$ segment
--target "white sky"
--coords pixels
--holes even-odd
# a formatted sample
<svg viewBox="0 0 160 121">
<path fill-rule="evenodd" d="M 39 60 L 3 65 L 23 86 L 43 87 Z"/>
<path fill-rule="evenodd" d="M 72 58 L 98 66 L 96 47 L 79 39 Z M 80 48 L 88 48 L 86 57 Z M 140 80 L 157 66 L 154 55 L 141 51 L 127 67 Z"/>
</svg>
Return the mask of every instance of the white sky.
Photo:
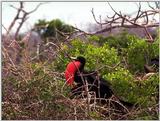
<svg viewBox="0 0 160 121">
<path fill-rule="evenodd" d="M 58 18 L 65 22 L 65 23 L 73 25 L 78 27 L 81 29 L 85 30 L 88 23 L 95 23 L 91 13 L 91 9 L 94 8 L 95 14 L 98 17 L 100 14 L 102 17 L 102 19 L 106 17 L 106 15 L 112 15 L 112 11 L 108 5 L 107 6 L 107 2 L 48 2 L 48 3 L 41 5 L 38 9 L 38 10 L 31 14 L 30 14 L 29 18 L 25 23 L 21 29 L 21 32 L 27 31 L 27 30 L 31 29 L 31 28 L 38 19 L 43 19 L 50 20 Z M 10 7 L 10 5 L 14 5 L 15 7 L 19 7 L 19 2 L 2 2 L 2 23 L 7 29 L 9 26 L 16 14 L 17 9 L 16 11 L 14 8 Z M 122 13 L 132 13 L 136 11 L 137 11 L 137 5 L 134 3 L 136 2 L 110 2 L 111 6 L 117 10 L 115 11 L 122 11 Z M 27 11 L 33 10 L 39 2 L 25 2 L 24 6 Z M 142 2 L 142 9 L 147 9 L 148 7 L 146 2 Z M 6 32 L 5 31 L 2 27 L 2 33 Z M 13 31 L 17 29 L 15 25 Z"/>
</svg>

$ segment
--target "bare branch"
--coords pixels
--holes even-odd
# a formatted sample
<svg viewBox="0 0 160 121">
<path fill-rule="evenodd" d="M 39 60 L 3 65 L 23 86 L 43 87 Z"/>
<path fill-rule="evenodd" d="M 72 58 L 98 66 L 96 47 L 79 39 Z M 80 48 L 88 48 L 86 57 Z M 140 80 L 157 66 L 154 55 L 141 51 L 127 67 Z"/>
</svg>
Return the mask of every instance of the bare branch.
<svg viewBox="0 0 160 121">
<path fill-rule="evenodd" d="M 94 13 L 94 9 L 92 8 L 91 12 L 92 12 L 93 17 L 96 23 L 102 25 L 102 23 L 98 22 L 96 18 Z"/>
<path fill-rule="evenodd" d="M 147 2 L 148 6 L 153 10 L 155 10 L 155 8 L 151 6 L 149 2 Z"/>
<path fill-rule="evenodd" d="M 100 19 L 100 22 L 96 19 L 93 7 L 91 11 L 91 12 L 94 19 L 96 23 L 102 26 L 103 25 L 109 24 L 110 22 L 114 22 L 114 20 L 120 19 L 118 18 L 115 19 L 115 15 L 111 17 L 106 16 L 110 19 L 113 19 L 111 21 L 105 20 L 107 21 L 103 23 L 103 21 L 102 23 Z"/>
<path fill-rule="evenodd" d="M 7 33 L 6 39 L 12 38 L 11 37 L 11 36 L 7 28 L 2 24 L 2 26 L 8 34 Z"/>
<path fill-rule="evenodd" d="M 19 16 L 19 19 L 21 19 L 21 21 L 17 29 L 15 34 L 15 38 L 17 38 L 18 35 L 21 28 L 25 21 L 29 18 L 28 15 L 36 11 L 40 6 L 41 5 L 45 3 L 41 3 L 39 4 L 34 8 L 36 9 L 31 10 L 33 11 L 27 12 L 26 11 L 22 9 L 23 7 L 19 10 L 21 10 L 23 12 L 23 16 L 20 18 Z M 23 3 L 21 3 L 22 5 L 23 6 Z"/>
<path fill-rule="evenodd" d="M 136 17 L 134 21 L 135 24 L 136 22 L 136 21 L 139 17 L 139 15 L 141 11 L 141 4 L 139 2 L 139 7 Z"/>
<path fill-rule="evenodd" d="M 151 35 L 148 31 L 146 26 L 144 26 L 144 29 L 148 38 L 149 43 L 150 42 L 153 42 L 153 39 Z"/>
<path fill-rule="evenodd" d="M 142 26 L 138 24 L 137 24 L 126 18 L 126 16 L 123 16 L 121 13 L 120 11 L 120 13 L 116 12 L 110 4 L 108 1 L 108 3 L 109 5 L 114 12 L 121 18 L 125 20 L 131 24 L 138 26 Z"/>
<path fill-rule="evenodd" d="M 2 24 L 2 26 L 5 30 L 8 34 L 8 31 L 6 27 Z"/>
<path fill-rule="evenodd" d="M 95 32 L 94 34 L 98 34 L 109 31 L 112 29 L 123 27 L 120 25 L 115 25 L 113 26 L 107 27 L 101 30 Z M 137 26 L 133 25 L 123 25 L 124 28 L 137 28 Z M 159 25 L 159 23 L 157 23 L 153 25 L 146 25 L 145 27 L 149 28 L 150 27 L 158 27 Z M 141 28 L 145 28 L 143 26 L 139 26 Z"/>
<path fill-rule="evenodd" d="M 145 14 L 146 20 L 145 26 L 146 25 L 147 25 L 149 21 L 148 19 L 148 15 L 146 11 L 145 12 L 146 16 Z"/>
<path fill-rule="evenodd" d="M 93 9 L 92 8 L 92 13 L 93 17 L 97 24 L 102 25 L 100 26 L 105 25 L 106 25 L 106 28 L 102 29 L 101 27 L 101 30 L 95 32 L 94 34 L 99 34 L 104 32 L 111 31 L 113 29 L 122 27 L 127 28 L 138 28 L 136 27 L 144 28 L 145 32 L 147 36 L 148 40 L 153 41 L 153 39 L 149 32 L 148 32 L 147 28 L 152 27 L 158 27 L 159 25 L 159 23 L 155 21 L 154 23 L 152 22 L 151 24 L 149 21 L 149 16 L 152 16 L 152 20 L 154 15 L 155 16 L 158 12 L 159 14 L 159 11 L 155 9 L 144 11 L 141 10 L 141 5 L 139 2 L 138 9 L 136 16 L 134 17 L 129 16 L 125 15 L 124 15 L 120 12 L 122 11 L 118 12 L 113 8 L 109 2 L 108 3 L 108 4 L 114 13 L 115 14 L 111 17 L 109 17 L 107 16 L 108 21 L 107 19 L 104 23 L 97 21 L 97 20 L 94 13 Z M 145 19 L 145 23 L 141 20 L 144 19 Z"/>
<path fill-rule="evenodd" d="M 30 14 L 34 12 L 43 4 L 46 4 L 44 3 L 40 3 L 31 11 L 26 13 Z"/>
<path fill-rule="evenodd" d="M 160 9 L 160 1 L 156 1 L 154 2 L 155 4 L 157 9 Z"/>
<path fill-rule="evenodd" d="M 17 37 L 19 33 L 20 29 L 24 23 L 27 19 L 26 16 L 27 18 L 27 13 L 24 13 L 24 14 L 20 23 L 17 29 L 15 35 L 16 40 L 17 38 Z"/>
<path fill-rule="evenodd" d="M 21 11 L 23 7 L 23 2 L 20 2 L 20 8 L 19 8 L 15 17 L 11 23 L 8 29 L 7 35 L 8 35 L 12 28 L 15 24 L 17 20 L 19 17 Z"/>
<path fill-rule="evenodd" d="M 13 27 L 19 18 L 21 20 L 17 29 L 14 36 L 16 40 L 17 38 L 17 37 L 21 28 L 24 23 L 29 17 L 28 18 L 29 14 L 30 14 L 34 12 L 43 4 L 45 3 L 41 3 L 36 6 L 32 11 L 28 12 L 24 10 L 24 2 L 21 1 L 19 2 L 20 4 L 19 8 L 16 7 L 12 5 L 9 6 L 17 10 L 17 13 L 10 25 L 7 31 L 7 37 Z M 23 13 L 22 17 L 20 17 L 20 13 L 22 12 Z"/>
<path fill-rule="evenodd" d="M 20 3 L 21 7 L 19 8 L 16 7 L 12 5 L 9 6 L 11 7 L 21 12 L 21 11 L 25 13 L 27 12 L 24 10 L 23 11 L 24 5 L 23 6 L 24 2 L 21 1 Z"/>
</svg>

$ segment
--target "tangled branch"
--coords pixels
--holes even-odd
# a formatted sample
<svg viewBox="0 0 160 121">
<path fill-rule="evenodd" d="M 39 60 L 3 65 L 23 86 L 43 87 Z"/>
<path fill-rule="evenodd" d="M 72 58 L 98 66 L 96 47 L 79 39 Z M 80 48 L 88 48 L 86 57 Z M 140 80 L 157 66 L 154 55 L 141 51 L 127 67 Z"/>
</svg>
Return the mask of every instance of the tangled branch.
<svg viewBox="0 0 160 121">
<path fill-rule="evenodd" d="M 13 27 L 17 21 L 17 20 L 21 20 L 19 24 L 15 33 L 14 38 L 17 39 L 17 37 L 21 28 L 24 23 L 29 17 L 30 14 L 34 12 L 43 4 L 45 3 L 40 3 L 32 10 L 28 12 L 25 10 L 24 9 L 24 2 L 22 1 L 20 1 L 20 5 L 19 8 L 16 7 L 12 5 L 9 6 L 17 10 L 17 13 L 10 25 L 7 31 L 7 37 Z M 23 14 L 21 18 L 20 16 L 20 12 L 21 13 Z"/>
<path fill-rule="evenodd" d="M 159 25 L 159 23 L 157 22 L 151 23 L 149 19 L 150 16 L 152 16 L 152 17 L 159 14 L 159 9 L 157 9 L 153 8 L 149 3 L 149 7 L 153 9 L 145 11 L 143 11 L 141 9 L 141 5 L 139 2 L 138 10 L 136 16 L 132 17 L 127 15 L 123 15 L 121 12 L 117 12 L 111 5 L 108 1 L 108 4 L 113 12 L 114 12 L 114 15 L 110 17 L 106 16 L 108 17 L 106 18 L 105 22 L 98 21 L 95 15 L 94 10 L 93 8 L 92 11 L 92 15 L 96 23 L 101 26 L 105 26 L 104 28 L 100 30 L 95 32 L 94 34 L 97 34 L 105 32 L 110 31 L 113 29 L 122 27 L 127 28 L 135 28 L 140 27 L 138 28 L 143 28 L 146 34 L 148 41 L 153 42 L 153 39 L 149 32 L 147 28 L 152 27 L 158 27 Z"/>
</svg>

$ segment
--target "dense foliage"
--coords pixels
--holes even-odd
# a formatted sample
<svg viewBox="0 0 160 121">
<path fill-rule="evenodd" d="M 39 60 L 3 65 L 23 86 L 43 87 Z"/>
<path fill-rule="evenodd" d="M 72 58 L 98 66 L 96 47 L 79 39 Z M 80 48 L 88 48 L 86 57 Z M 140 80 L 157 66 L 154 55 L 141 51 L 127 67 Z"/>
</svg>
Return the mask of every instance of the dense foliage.
<svg viewBox="0 0 160 121">
<path fill-rule="evenodd" d="M 158 98 L 159 93 L 158 91 L 159 79 L 158 72 L 148 78 L 142 78 L 145 76 L 144 69 L 144 64 L 148 64 L 150 59 L 159 55 L 159 39 L 155 39 L 155 43 L 149 43 L 142 39 L 133 35 L 128 34 L 126 31 L 116 36 L 111 36 L 107 37 L 92 35 L 94 36 L 88 36 L 86 41 L 79 38 L 74 39 L 67 43 L 61 43 L 60 46 L 61 50 L 57 49 L 57 54 L 54 58 L 50 60 L 36 61 L 31 61 L 30 57 L 26 57 L 26 51 L 23 51 L 25 56 L 24 61 L 15 67 L 10 65 L 7 60 L 3 62 L 3 71 L 8 68 L 7 76 L 2 77 L 2 84 L 2 119 L 53 119 L 109 119 L 119 119 L 121 116 L 116 115 L 110 117 L 102 115 L 101 111 L 104 110 L 100 107 L 98 107 L 97 111 L 92 110 L 89 116 L 86 116 L 86 104 L 81 105 L 83 101 L 77 101 L 69 99 L 69 93 L 70 89 L 65 85 L 64 86 L 65 80 L 63 73 L 65 69 L 67 64 L 70 60 L 70 56 L 78 56 L 80 55 L 85 57 L 87 61 L 86 64 L 85 69 L 90 71 L 97 70 L 102 77 L 107 80 L 112 84 L 113 91 L 120 97 L 124 100 L 137 104 L 139 106 L 136 110 L 131 112 L 125 116 L 122 115 L 123 119 L 158 119 Z M 47 32 L 48 36 L 54 35 L 54 29 L 50 30 L 49 26 L 55 27 L 62 31 L 66 32 L 65 28 L 69 27 L 58 20 L 52 20 L 49 24 Z M 39 21 L 39 23 L 46 25 L 46 21 Z"/>
<path fill-rule="evenodd" d="M 118 36 L 111 36 L 107 37 L 97 36 L 89 36 L 87 42 L 79 39 L 72 40 L 69 46 L 66 45 L 62 46 L 63 50 L 61 54 L 61 60 L 58 59 L 55 63 L 57 70 L 62 71 L 65 69 L 65 65 L 71 60 L 65 56 L 65 52 L 70 56 L 76 56 L 81 55 L 85 57 L 87 61 L 85 69 L 90 71 L 94 70 L 98 70 L 102 77 L 109 81 L 112 85 L 113 89 L 118 96 L 127 101 L 138 104 L 142 106 L 147 108 L 149 106 L 156 105 L 158 98 L 158 88 L 159 80 L 158 73 L 155 75 L 147 79 L 139 81 L 136 77 L 139 75 L 144 76 L 144 65 L 149 63 L 150 59 L 151 59 L 159 55 L 159 41 L 157 38 L 154 43 L 149 43 L 142 39 L 133 35 L 128 34 L 127 32 L 123 32 Z"/>
</svg>

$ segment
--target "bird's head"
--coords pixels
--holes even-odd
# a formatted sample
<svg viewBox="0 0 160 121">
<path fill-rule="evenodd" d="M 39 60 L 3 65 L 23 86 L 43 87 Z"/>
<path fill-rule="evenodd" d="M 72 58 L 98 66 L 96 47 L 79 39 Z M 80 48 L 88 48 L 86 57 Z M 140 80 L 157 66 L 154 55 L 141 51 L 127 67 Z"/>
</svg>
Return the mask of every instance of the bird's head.
<svg viewBox="0 0 160 121">
<path fill-rule="evenodd" d="M 69 62 L 66 68 L 65 73 L 65 77 L 68 85 L 71 85 L 69 86 L 73 85 L 74 79 L 76 73 L 79 72 L 83 71 L 86 60 L 84 57 L 80 56 L 76 57 L 78 58 L 72 58 L 74 57 L 70 58 L 73 60 L 70 62 Z"/>
</svg>

